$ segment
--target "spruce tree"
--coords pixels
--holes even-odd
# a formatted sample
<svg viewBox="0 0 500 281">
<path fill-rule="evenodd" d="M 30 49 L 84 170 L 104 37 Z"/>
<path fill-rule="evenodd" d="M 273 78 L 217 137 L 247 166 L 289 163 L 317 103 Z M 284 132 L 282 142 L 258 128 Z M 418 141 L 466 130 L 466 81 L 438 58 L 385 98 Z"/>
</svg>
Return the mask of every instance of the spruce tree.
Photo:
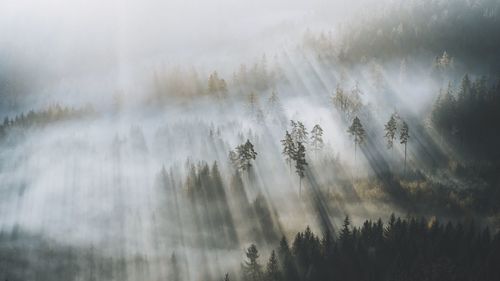
<svg viewBox="0 0 500 281">
<path fill-rule="evenodd" d="M 286 162 L 288 163 L 290 172 L 291 172 L 292 164 L 295 158 L 296 150 L 295 144 L 291 135 L 288 131 L 286 131 L 285 136 L 285 137 L 281 142 L 283 146 L 282 154 L 286 157 L 285 158 Z"/>
<path fill-rule="evenodd" d="M 268 281 L 279 281 L 282 279 L 281 276 L 281 272 L 279 268 L 279 265 L 277 257 L 275 251 L 273 250 L 268 261 L 266 268 L 266 276 L 265 280 Z"/>
<path fill-rule="evenodd" d="M 365 131 L 361 123 L 360 119 L 356 116 L 353 120 L 352 124 L 349 128 L 347 132 L 353 136 L 355 145 L 355 158 L 356 160 L 357 146 L 363 143 L 365 138 Z"/>
</svg>

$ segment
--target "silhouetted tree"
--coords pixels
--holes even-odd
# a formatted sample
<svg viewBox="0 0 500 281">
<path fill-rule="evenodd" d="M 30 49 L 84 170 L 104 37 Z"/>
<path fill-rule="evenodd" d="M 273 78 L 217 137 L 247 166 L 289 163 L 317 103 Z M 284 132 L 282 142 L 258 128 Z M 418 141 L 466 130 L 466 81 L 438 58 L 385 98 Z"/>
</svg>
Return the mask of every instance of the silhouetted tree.
<svg viewBox="0 0 500 281">
<path fill-rule="evenodd" d="M 305 147 L 301 142 L 297 142 L 297 148 L 295 156 L 295 165 L 296 171 L 299 177 L 299 195 L 301 192 L 301 185 L 302 179 L 304 176 L 305 166 L 308 165 L 305 158 Z"/>
<path fill-rule="evenodd" d="M 290 132 L 286 131 L 285 136 L 285 138 L 281 141 L 283 148 L 282 153 L 285 157 L 286 162 L 288 163 L 290 172 L 291 172 L 292 167 L 291 165 L 295 158 L 296 150 L 295 144 L 292 137 L 289 133 Z"/>
<path fill-rule="evenodd" d="M 266 280 L 269 281 L 278 281 L 282 280 L 282 274 L 279 268 L 279 265 L 277 257 L 275 251 L 273 250 L 268 261 L 266 268 Z"/>
<path fill-rule="evenodd" d="M 410 137 L 409 132 L 409 128 L 406 122 L 404 120 L 401 128 L 400 139 L 400 143 L 403 144 L 404 144 L 405 151 L 404 152 L 404 169 L 406 172 L 406 162 L 407 148 L 407 144 Z"/>
<path fill-rule="evenodd" d="M 357 146 L 358 146 L 364 142 L 365 136 L 365 131 L 361 123 L 360 119 L 356 116 L 353 120 L 352 124 L 349 128 L 347 132 L 353 136 L 355 145 L 355 160 L 356 158 Z"/>
<path fill-rule="evenodd" d="M 257 248 L 254 244 L 251 244 L 249 248 L 247 249 L 246 254 L 247 259 L 242 266 L 243 274 L 243 279 L 246 281 L 260 281 L 262 277 L 262 270 L 261 266 L 258 262 L 259 254 Z"/>
<path fill-rule="evenodd" d="M 238 169 L 242 171 L 246 171 L 250 169 L 252 166 L 252 160 L 256 160 L 257 152 L 255 152 L 253 144 L 247 139 L 245 143 L 240 145 L 236 147 L 235 151 L 230 151 L 229 156 L 230 160 L 233 164 Z"/>
</svg>

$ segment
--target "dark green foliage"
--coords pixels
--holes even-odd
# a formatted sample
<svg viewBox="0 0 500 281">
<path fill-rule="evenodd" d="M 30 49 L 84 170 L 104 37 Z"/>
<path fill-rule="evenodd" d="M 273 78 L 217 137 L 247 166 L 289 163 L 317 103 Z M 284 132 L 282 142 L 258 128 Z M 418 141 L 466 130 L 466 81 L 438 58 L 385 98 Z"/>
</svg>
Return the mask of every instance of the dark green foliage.
<svg viewBox="0 0 500 281">
<path fill-rule="evenodd" d="M 296 166 L 295 164 L 296 171 L 299 177 L 299 184 L 301 188 L 301 184 L 302 178 L 306 175 L 304 174 L 305 170 L 305 166 L 308 165 L 305 158 L 305 147 L 301 142 L 297 142 L 297 148 L 295 156 L 295 158 Z"/>
<path fill-rule="evenodd" d="M 356 116 L 353 120 L 352 124 L 351 125 L 348 130 L 348 133 L 354 138 L 355 148 L 355 156 L 356 158 L 356 154 L 357 146 L 363 143 L 365 139 L 366 135 L 365 136 L 365 131 L 362 124 L 361 123 L 360 119 Z"/>
<path fill-rule="evenodd" d="M 274 250 L 273 250 L 268 261 L 266 268 L 266 281 L 281 281 L 282 279 L 282 275 L 280 270 L 278 261 L 277 256 Z"/>
<path fill-rule="evenodd" d="M 407 144 L 410 137 L 409 132 L 409 128 L 406 122 L 404 120 L 403 122 L 400 134 L 400 143 L 404 145 L 404 155 L 405 153 L 404 162 L 404 168 L 406 171 L 406 162 L 407 148 Z"/>
<path fill-rule="evenodd" d="M 305 231 L 298 233 L 295 237 L 291 252 L 283 236 L 276 254 L 273 250 L 269 259 L 268 268 L 273 268 L 272 272 L 282 272 L 284 280 L 354 280 L 358 281 L 369 280 L 437 280 L 482 280 L 489 281 L 497 280 L 500 275 L 499 263 L 500 259 L 500 233 L 493 236 L 488 228 L 482 230 L 470 221 L 465 228 L 461 223 L 441 223 L 435 219 L 428 220 L 412 218 L 404 219 L 391 215 L 388 223 L 384 226 L 381 220 L 374 222 L 370 220 L 365 221 L 361 227 L 352 227 L 347 215 L 337 239 L 327 231 L 321 240 L 307 227 Z M 267 274 L 258 280 L 273 280 Z M 277 263 L 281 266 L 276 270 Z"/>
<path fill-rule="evenodd" d="M 229 151 L 229 157 L 231 162 L 238 170 L 245 171 L 249 170 L 252 166 L 252 160 L 256 160 L 257 152 L 255 152 L 253 144 L 247 139 L 245 143 L 240 145 L 236 147 L 235 151 Z"/>
<path fill-rule="evenodd" d="M 380 1 L 382 7 L 372 10 L 369 16 L 362 19 L 355 18 L 353 23 L 344 28 L 339 36 L 325 36 L 325 34 L 307 37 L 307 44 L 317 51 L 319 56 L 327 58 L 335 58 L 347 63 L 363 63 L 366 59 L 391 60 L 429 54 L 441 54 L 445 51 L 455 57 L 469 65 L 483 65 L 490 69 L 499 70 L 498 50 L 500 46 L 500 39 L 496 36 L 500 27 L 500 2 L 492 0 L 453 0 L 431 1 L 400 1 L 396 4 Z"/>
<path fill-rule="evenodd" d="M 296 152 L 296 148 L 295 143 L 291 135 L 288 131 L 286 131 L 285 136 L 285 137 L 281 142 L 283 146 L 282 154 L 285 156 L 285 160 L 289 166 L 290 172 L 291 170 L 293 160 L 294 162 Z"/>
<path fill-rule="evenodd" d="M 242 266 L 243 278 L 245 281 L 258 281 L 262 280 L 263 275 L 261 266 L 258 262 L 259 254 L 257 248 L 254 244 L 251 244 L 249 248 L 247 249 L 246 254 L 247 259 L 243 264 Z"/>
<path fill-rule="evenodd" d="M 434 127 L 438 132 L 444 141 L 460 149 L 465 155 L 474 159 L 483 159 L 495 161 L 500 156 L 498 149 L 490 149 L 499 143 L 500 139 L 500 104 L 500 81 L 492 82 L 483 77 L 471 82 L 469 76 L 465 74 L 456 93 L 448 90 L 438 98 L 434 105 L 434 109 L 432 113 L 432 122 Z"/>
</svg>

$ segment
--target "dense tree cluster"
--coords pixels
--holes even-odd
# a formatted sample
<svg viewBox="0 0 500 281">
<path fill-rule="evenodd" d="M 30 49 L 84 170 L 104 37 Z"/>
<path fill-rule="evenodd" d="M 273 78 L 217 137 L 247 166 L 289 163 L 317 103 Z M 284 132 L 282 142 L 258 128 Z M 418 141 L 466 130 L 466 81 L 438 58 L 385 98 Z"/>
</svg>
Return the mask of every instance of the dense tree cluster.
<svg viewBox="0 0 500 281">
<path fill-rule="evenodd" d="M 500 126 L 498 122 L 500 119 L 500 80 L 493 82 L 489 81 L 484 77 L 472 80 L 466 74 L 457 89 L 453 89 L 451 83 L 446 90 L 441 92 L 434 105 L 431 117 L 432 124 L 442 138 L 472 156 L 479 158 L 493 159 L 498 158 L 498 150 L 490 149 L 500 143 Z"/>
<path fill-rule="evenodd" d="M 360 112 L 362 106 L 361 95 L 362 93 L 357 84 L 351 91 L 346 91 L 338 84 L 336 88 L 335 93 L 332 97 L 333 104 L 338 111 L 342 113 L 347 120 L 351 120 L 353 116 Z"/>
<path fill-rule="evenodd" d="M 374 8 L 369 15 L 365 14 L 358 16 L 342 29 L 339 36 L 323 33 L 316 35 L 309 31 L 305 37 L 305 43 L 316 51 L 320 57 L 340 59 L 347 62 L 362 62 L 367 59 L 375 58 L 391 60 L 395 58 L 404 58 L 421 55 L 441 55 L 445 51 L 467 63 L 487 65 L 494 69 L 499 70 L 498 57 L 498 50 L 500 46 L 500 39 L 496 35 L 500 27 L 500 2 L 493 0 L 478 0 L 474 1 L 460 0 L 446 0 L 438 1 L 418 0 L 416 1 L 404 1 L 400 4 L 385 4 L 381 3 L 379 8 Z"/>
<path fill-rule="evenodd" d="M 215 71 L 209 76 L 208 81 L 208 92 L 212 95 L 214 95 L 220 98 L 222 98 L 226 97 L 228 90 L 226 81 L 218 76 L 218 73 Z"/>
<path fill-rule="evenodd" d="M 247 259 L 243 272 L 243 280 L 290 281 L 313 280 L 317 281 L 326 280 L 437 280 L 498 280 L 500 276 L 500 233 L 492 234 L 488 228 L 481 229 L 472 221 L 466 224 L 449 222 L 442 224 L 434 218 L 428 220 L 424 218 L 418 219 L 413 217 L 404 219 L 392 215 L 385 225 L 380 219 L 376 221 L 366 220 L 361 227 L 353 227 L 347 216 L 337 235 L 327 231 L 320 237 L 314 234 L 309 227 L 296 235 L 290 248 L 285 237 L 283 237 L 277 251 L 272 251 L 264 271 L 260 265 L 257 247 L 252 244 L 247 251 Z"/>
<path fill-rule="evenodd" d="M 65 107 L 58 104 L 56 104 L 48 107 L 48 108 L 37 111 L 31 110 L 26 114 L 22 113 L 11 118 L 5 117 L 3 121 L 0 125 L 0 136 L 3 136 L 10 128 L 29 128 L 35 126 L 41 126 L 56 122 L 81 118 L 95 113 L 94 109 L 90 105 L 80 108 Z"/>
</svg>

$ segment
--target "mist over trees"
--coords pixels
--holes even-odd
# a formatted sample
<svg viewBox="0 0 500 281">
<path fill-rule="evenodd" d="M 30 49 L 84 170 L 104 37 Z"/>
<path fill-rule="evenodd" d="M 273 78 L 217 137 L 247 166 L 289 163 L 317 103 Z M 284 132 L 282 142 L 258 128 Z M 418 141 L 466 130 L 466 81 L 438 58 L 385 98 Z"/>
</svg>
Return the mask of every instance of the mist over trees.
<svg viewBox="0 0 500 281">
<path fill-rule="evenodd" d="M 74 39 L 92 28 L 89 17 L 76 12 L 66 14 L 43 32 L 8 32 L 0 26 L 0 72 L 0 172 L 0 280 L 216 280 L 233 281 L 380 280 L 498 280 L 500 256 L 500 127 L 500 68 L 499 59 L 500 3 L 492 0 L 457 0 L 376 1 L 317 3 L 238 3 L 222 0 L 210 4 L 198 3 L 196 11 L 177 2 L 172 12 L 160 4 L 124 3 L 107 11 L 104 4 L 83 4 L 98 20 L 103 16 L 90 7 L 104 8 L 119 25 L 100 24 L 94 40 L 83 43 Z M 55 41 L 65 42 L 44 59 L 38 49 L 52 46 L 43 34 L 67 21 L 64 28 L 54 30 Z M 19 26 L 13 18 L 14 6 L 3 9 L 0 3 L 0 22 Z"/>
</svg>

